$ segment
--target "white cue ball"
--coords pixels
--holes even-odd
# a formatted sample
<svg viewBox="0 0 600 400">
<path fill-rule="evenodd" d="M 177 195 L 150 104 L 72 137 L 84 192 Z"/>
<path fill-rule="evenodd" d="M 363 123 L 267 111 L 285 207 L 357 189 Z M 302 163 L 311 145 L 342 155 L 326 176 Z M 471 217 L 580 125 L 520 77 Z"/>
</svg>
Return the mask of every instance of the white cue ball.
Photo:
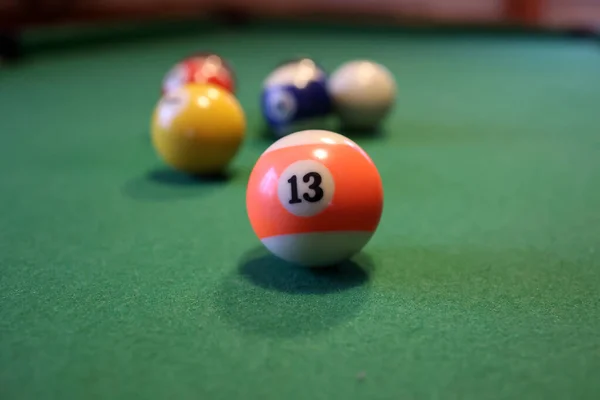
<svg viewBox="0 0 600 400">
<path fill-rule="evenodd" d="M 395 103 L 397 89 L 395 80 L 391 72 L 383 65 L 367 60 L 354 60 L 341 65 L 330 77 L 328 84 L 328 89 L 338 115 L 344 127 L 362 129 L 374 128 L 381 124 L 391 110 Z"/>
</svg>

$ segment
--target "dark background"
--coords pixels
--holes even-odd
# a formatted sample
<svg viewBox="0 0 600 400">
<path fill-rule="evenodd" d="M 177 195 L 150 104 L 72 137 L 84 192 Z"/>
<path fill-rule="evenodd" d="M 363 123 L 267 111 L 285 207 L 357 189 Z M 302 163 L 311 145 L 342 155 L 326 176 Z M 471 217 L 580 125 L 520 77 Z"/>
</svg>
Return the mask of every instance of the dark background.
<svg viewBox="0 0 600 400">
<path fill-rule="evenodd" d="M 1 0 L 0 5 L 0 22 L 5 29 L 19 29 L 25 27 L 71 22 L 169 18 L 174 17 L 195 17 L 219 14 L 230 16 L 234 15 L 314 17 L 321 16 L 345 18 L 360 17 L 382 18 L 399 21 L 432 21 L 448 23 L 493 24 L 511 24 L 557 28 L 590 27 L 600 23 L 600 0 L 425 0 L 421 1 L 407 0 L 251 0 L 106 0 Z"/>
</svg>

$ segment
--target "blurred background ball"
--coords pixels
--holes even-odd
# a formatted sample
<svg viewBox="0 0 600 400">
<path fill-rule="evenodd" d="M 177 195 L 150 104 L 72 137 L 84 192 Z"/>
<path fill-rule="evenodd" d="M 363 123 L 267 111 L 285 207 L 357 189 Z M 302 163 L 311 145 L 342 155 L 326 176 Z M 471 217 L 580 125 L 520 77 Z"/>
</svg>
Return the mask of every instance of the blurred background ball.
<svg viewBox="0 0 600 400">
<path fill-rule="evenodd" d="M 189 84 L 167 92 L 157 104 L 153 117 L 151 133 L 154 146 L 158 154 L 168 165 L 182 172 L 197 175 L 209 175 L 223 173 L 236 154 L 245 137 L 246 121 L 243 109 L 236 98 L 229 92 L 219 86 L 210 84 Z"/>
<path fill-rule="evenodd" d="M 324 69 L 317 65 L 315 61 L 309 58 L 302 58 L 288 61 L 275 68 L 265 79 L 261 96 L 261 107 L 264 118 L 273 134 L 278 138 L 299 130 L 323 128 L 327 118 L 332 114 L 332 103 L 327 90 L 327 75 Z"/>
<path fill-rule="evenodd" d="M 343 64 L 332 73 L 328 82 L 328 90 L 333 102 L 334 107 L 343 127 L 353 129 L 370 129 L 378 127 L 391 111 L 395 103 L 397 90 L 395 80 L 392 74 L 385 66 L 369 60 L 355 60 Z"/>
<path fill-rule="evenodd" d="M 208 83 L 217 85 L 230 92 L 235 94 L 236 88 L 235 75 L 233 69 L 223 58 L 216 54 L 212 53 L 197 53 L 180 61 L 169 70 L 163 79 L 162 84 L 162 94 L 190 83 Z"/>
</svg>

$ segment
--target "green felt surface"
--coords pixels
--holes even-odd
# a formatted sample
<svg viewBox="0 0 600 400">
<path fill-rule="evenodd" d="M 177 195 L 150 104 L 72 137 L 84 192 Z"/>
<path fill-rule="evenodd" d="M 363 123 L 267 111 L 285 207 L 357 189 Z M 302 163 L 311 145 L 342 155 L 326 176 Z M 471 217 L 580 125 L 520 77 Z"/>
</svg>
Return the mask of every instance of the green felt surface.
<svg viewBox="0 0 600 400">
<path fill-rule="evenodd" d="M 17 67 L 0 70 L 0 178 L 2 215 L 0 226 L 0 397 L 4 399 L 465 399 L 597 399 L 600 394 L 600 214 L 600 49 L 589 42 L 528 36 L 416 34 L 379 30 L 258 25 L 232 30 L 219 29 L 142 41 L 53 49 Z M 385 185 L 385 208 L 380 228 L 363 253 L 337 271 L 314 272 L 287 267 L 264 254 L 245 215 L 245 183 L 255 160 L 270 142 L 260 136 L 261 117 L 257 100 L 262 80 L 277 62 L 296 54 L 311 54 L 330 70 L 350 58 L 369 57 L 384 63 L 395 73 L 400 87 L 398 105 L 380 137 L 356 139 L 375 160 Z M 240 81 L 239 98 L 249 118 L 248 139 L 232 167 L 232 179 L 209 182 L 190 181 L 166 170 L 157 159 L 148 140 L 148 124 L 163 74 L 177 58 L 206 45 L 231 60 Z"/>
</svg>

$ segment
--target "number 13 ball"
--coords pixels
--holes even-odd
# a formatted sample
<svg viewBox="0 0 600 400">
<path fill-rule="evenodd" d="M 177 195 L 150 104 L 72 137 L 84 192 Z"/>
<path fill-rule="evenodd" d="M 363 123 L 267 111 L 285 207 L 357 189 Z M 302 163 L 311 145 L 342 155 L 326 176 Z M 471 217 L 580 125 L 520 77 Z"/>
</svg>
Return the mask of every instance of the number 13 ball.
<svg viewBox="0 0 600 400">
<path fill-rule="evenodd" d="M 271 145 L 260 157 L 253 169 L 248 182 L 246 201 L 249 220 L 256 234 L 266 248 L 275 255 L 288 262 L 310 267 L 330 266 L 348 259 L 358 252 L 369 242 L 379 223 L 383 207 L 383 190 L 380 175 L 374 163 L 364 150 L 343 135 L 323 130 L 305 130 L 283 137 Z"/>
</svg>

